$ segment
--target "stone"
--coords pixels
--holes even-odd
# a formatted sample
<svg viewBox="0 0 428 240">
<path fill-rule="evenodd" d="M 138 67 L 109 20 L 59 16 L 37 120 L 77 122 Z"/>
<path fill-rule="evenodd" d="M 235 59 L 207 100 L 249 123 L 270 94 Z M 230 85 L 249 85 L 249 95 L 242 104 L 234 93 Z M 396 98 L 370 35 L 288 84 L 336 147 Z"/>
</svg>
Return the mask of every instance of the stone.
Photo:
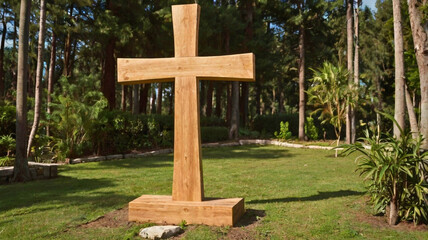
<svg viewBox="0 0 428 240">
<path fill-rule="evenodd" d="M 152 226 L 154 227 L 150 227 L 142 229 L 141 229 L 139 234 L 142 238 L 153 239 L 164 239 L 169 238 L 178 234 L 181 232 L 181 228 L 177 226 Z"/>
<path fill-rule="evenodd" d="M 116 154 L 114 155 L 109 155 L 105 157 L 107 159 L 105 160 L 119 159 L 123 159 L 123 155 L 121 154 Z"/>
</svg>

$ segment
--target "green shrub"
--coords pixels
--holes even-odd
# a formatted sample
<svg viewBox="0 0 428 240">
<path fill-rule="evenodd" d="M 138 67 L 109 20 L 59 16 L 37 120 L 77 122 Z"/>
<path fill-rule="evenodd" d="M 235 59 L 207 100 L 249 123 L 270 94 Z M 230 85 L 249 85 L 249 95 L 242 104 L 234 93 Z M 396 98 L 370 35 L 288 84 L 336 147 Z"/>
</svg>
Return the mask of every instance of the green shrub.
<svg viewBox="0 0 428 240">
<path fill-rule="evenodd" d="M 14 164 L 14 158 L 9 158 L 11 157 L 3 156 L 5 157 L 0 157 L 0 167 L 13 166 Z"/>
<path fill-rule="evenodd" d="M 357 170 L 363 175 L 368 183 L 368 193 L 374 206 L 376 213 L 387 213 L 390 224 L 396 224 L 398 219 L 405 220 L 412 220 L 416 223 L 427 222 L 428 218 L 428 186 L 425 177 L 427 173 L 425 170 L 428 164 L 427 160 L 428 152 L 421 153 L 422 136 L 417 139 L 413 139 L 410 132 L 403 132 L 400 128 L 401 136 L 399 139 L 387 134 L 381 138 L 380 133 L 370 136 L 369 131 L 365 131 L 366 137 L 360 139 L 371 147 L 367 151 L 361 143 L 356 143 L 352 145 L 344 145 L 347 154 L 358 152 L 363 154 L 356 159 L 358 165 Z M 391 116 L 386 116 L 394 121 Z"/>
<path fill-rule="evenodd" d="M 244 128 L 240 128 L 239 130 L 239 134 L 241 137 L 258 138 L 260 135 L 260 133 L 256 131 L 252 131 L 248 129 Z"/>
<path fill-rule="evenodd" d="M 0 154 L 2 155 L 5 153 L 7 157 L 9 157 L 11 152 L 15 149 L 16 143 L 15 139 L 13 138 L 11 134 L 10 135 L 6 135 L 0 136 Z"/>
<path fill-rule="evenodd" d="M 12 134 L 16 133 L 15 132 L 16 112 L 16 107 L 8 103 L 1 103 L 0 101 L 0 136 Z"/>
<path fill-rule="evenodd" d="M 227 124 L 225 120 L 221 118 L 215 117 L 211 117 L 201 116 L 200 119 L 200 125 L 204 127 L 208 127 L 212 126 L 217 127 L 227 127 Z"/>
<path fill-rule="evenodd" d="M 279 113 L 281 114 L 265 115 L 259 115 L 255 117 L 251 124 L 251 129 L 258 132 L 263 136 L 273 136 L 275 132 L 279 132 L 280 130 L 280 123 L 283 122 L 289 122 L 290 126 L 298 126 L 298 114 L 296 113 L 289 114 L 287 113 Z M 297 136 L 298 134 L 298 129 L 297 127 L 295 128 L 290 128 L 292 135 Z"/>
<path fill-rule="evenodd" d="M 274 133 L 275 137 L 277 137 L 279 139 L 286 140 L 291 138 L 292 137 L 292 133 L 289 130 L 289 124 L 290 123 L 286 122 L 285 123 L 281 121 L 280 124 L 280 131 Z"/>
<path fill-rule="evenodd" d="M 212 142 L 223 141 L 228 139 L 228 128 L 224 127 L 201 127 L 201 138 L 202 142 L 206 143 L 207 142 Z"/>
<path fill-rule="evenodd" d="M 314 119 L 312 117 L 308 117 L 306 118 L 305 129 L 305 135 L 311 140 L 317 140 L 319 139 L 318 130 L 314 123 Z"/>
</svg>

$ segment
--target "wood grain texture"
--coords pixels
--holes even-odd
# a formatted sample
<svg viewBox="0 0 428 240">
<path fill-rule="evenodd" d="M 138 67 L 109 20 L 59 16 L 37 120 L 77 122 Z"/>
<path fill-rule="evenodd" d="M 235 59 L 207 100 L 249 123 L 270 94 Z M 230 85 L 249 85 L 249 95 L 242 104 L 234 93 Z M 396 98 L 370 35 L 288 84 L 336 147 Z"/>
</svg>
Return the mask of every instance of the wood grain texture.
<svg viewBox="0 0 428 240">
<path fill-rule="evenodd" d="M 191 57 L 169 58 L 149 58 L 145 59 L 121 58 L 118 59 L 118 82 L 125 84 L 140 84 L 164 81 L 173 81 L 175 77 L 190 76 L 194 76 L 201 80 L 239 81 L 255 81 L 255 63 L 255 56 L 251 53 L 234 55 L 207 57 Z"/>
<path fill-rule="evenodd" d="M 122 84 L 142 84 L 146 83 L 175 81 L 174 136 L 174 164 L 172 196 L 153 196 L 145 195 L 129 203 L 129 221 L 179 224 L 183 219 L 189 224 L 226 225 L 230 226 L 236 223 L 241 216 L 245 213 L 244 200 L 240 198 L 232 199 L 204 199 L 204 192 L 202 168 L 199 97 L 199 80 L 244 81 L 255 81 L 255 57 L 253 53 L 223 56 L 207 57 L 198 57 L 198 35 L 200 8 L 197 4 L 172 5 L 172 12 L 174 35 L 175 58 L 157 59 L 136 59 L 124 58 L 118 59 L 118 81 Z"/>
<path fill-rule="evenodd" d="M 161 224 L 180 224 L 184 219 L 189 224 L 202 224 L 218 226 L 232 226 L 236 224 L 239 219 L 245 212 L 244 203 L 244 199 L 240 198 L 222 199 L 206 199 L 205 201 L 199 202 L 173 201 L 171 196 L 153 195 L 144 195 L 129 203 L 129 213 L 128 217 L 129 221 L 146 222 L 151 222 Z"/>
<path fill-rule="evenodd" d="M 174 34 L 174 49 L 176 58 L 181 57 L 191 57 L 198 56 L 198 34 L 199 26 L 200 6 L 197 4 L 187 4 L 183 5 L 173 5 L 172 8 L 173 28 Z"/>
<path fill-rule="evenodd" d="M 201 145 L 199 110 L 199 97 L 198 80 L 194 77 L 177 77 L 175 83 L 175 99 L 174 122 L 174 163 L 173 182 L 172 199 L 180 201 L 202 201 L 204 197 L 203 188 Z"/>
</svg>

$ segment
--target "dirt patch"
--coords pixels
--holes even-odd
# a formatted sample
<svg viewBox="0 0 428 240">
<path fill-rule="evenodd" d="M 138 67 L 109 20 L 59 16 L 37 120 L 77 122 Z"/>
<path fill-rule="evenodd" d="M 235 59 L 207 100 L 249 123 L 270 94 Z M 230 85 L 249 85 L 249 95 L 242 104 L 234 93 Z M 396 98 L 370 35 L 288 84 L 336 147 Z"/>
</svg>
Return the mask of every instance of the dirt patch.
<svg viewBox="0 0 428 240">
<path fill-rule="evenodd" d="M 239 221 L 235 227 L 230 228 L 229 232 L 227 234 L 225 239 L 235 239 L 250 240 L 257 239 L 257 236 L 255 228 L 259 224 L 262 219 L 266 215 L 264 210 L 247 209 L 245 214 L 244 215 Z"/>
<path fill-rule="evenodd" d="M 110 212 L 103 216 L 98 218 L 95 220 L 79 226 L 79 227 L 84 228 L 115 228 L 119 227 L 130 226 L 134 224 L 133 222 L 128 222 L 128 206 L 125 207 L 111 212 Z"/>
<path fill-rule="evenodd" d="M 219 232 L 219 234 L 224 236 L 220 239 L 231 239 L 250 240 L 257 239 L 257 235 L 255 229 L 265 215 L 265 211 L 252 209 L 247 209 L 247 210 L 243 217 L 238 222 L 235 227 L 230 227 L 226 233 L 224 228 L 214 227 L 210 227 L 213 232 Z M 124 208 L 112 211 L 101 217 L 95 220 L 79 226 L 79 228 L 108 228 L 129 227 L 136 224 L 132 222 L 128 222 L 128 206 L 124 207 Z M 181 239 L 186 236 L 187 233 L 192 231 L 198 227 L 198 225 L 189 225 L 183 233 L 170 239 L 176 240 Z"/>
<path fill-rule="evenodd" d="M 428 231 L 428 226 L 424 224 L 420 224 L 415 226 L 413 222 L 401 222 L 398 224 L 394 226 L 390 226 L 387 221 L 387 217 L 383 215 L 379 216 L 375 216 L 370 214 L 365 211 L 356 211 L 355 214 L 356 219 L 359 221 L 367 223 L 377 228 L 384 229 L 394 229 L 404 231 Z M 357 204 L 360 204 L 363 208 L 367 203 L 362 200 Z"/>
</svg>

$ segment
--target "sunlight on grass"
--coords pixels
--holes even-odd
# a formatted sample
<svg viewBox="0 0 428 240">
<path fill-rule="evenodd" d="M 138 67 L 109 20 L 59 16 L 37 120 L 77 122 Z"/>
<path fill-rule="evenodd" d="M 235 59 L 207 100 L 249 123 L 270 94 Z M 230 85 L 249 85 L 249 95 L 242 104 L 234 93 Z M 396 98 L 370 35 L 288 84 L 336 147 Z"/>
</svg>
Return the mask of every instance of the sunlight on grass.
<svg viewBox="0 0 428 240">
<path fill-rule="evenodd" d="M 239 147 L 203 149 L 203 164 L 205 191 L 206 197 L 244 197 L 247 209 L 263 211 L 265 215 L 255 229 L 255 239 L 269 239 L 299 238 L 322 239 L 368 238 L 428 239 L 428 232 L 410 232 L 391 229 L 380 229 L 356 218 L 356 213 L 368 211 L 363 195 L 365 191 L 361 178 L 354 172 L 355 168 L 354 157 L 342 158 L 333 158 L 333 151 L 283 148 L 275 146 L 262 146 L 249 145 Z M 124 207 L 128 202 L 143 194 L 160 194 L 167 195 L 171 194 L 173 162 L 172 154 L 136 159 L 130 159 L 73 165 L 60 166 L 59 177 L 55 179 L 38 181 L 22 184 L 0 185 L 0 239 L 122 239 L 127 235 L 134 235 L 137 227 L 101 228 L 76 228 L 81 224 L 91 221 L 113 210 Z M 224 237 L 228 229 L 197 226 L 187 231 L 185 239 L 214 239 Z"/>
</svg>

